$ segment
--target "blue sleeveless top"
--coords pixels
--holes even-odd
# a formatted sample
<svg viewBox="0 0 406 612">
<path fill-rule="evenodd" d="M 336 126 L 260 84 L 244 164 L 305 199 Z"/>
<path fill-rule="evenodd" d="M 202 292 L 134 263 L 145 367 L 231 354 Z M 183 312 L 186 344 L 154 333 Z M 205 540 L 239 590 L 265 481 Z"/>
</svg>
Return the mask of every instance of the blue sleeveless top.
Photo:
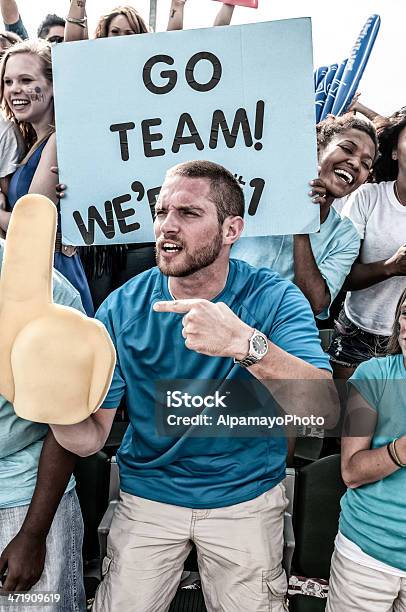
<svg viewBox="0 0 406 612">
<path fill-rule="evenodd" d="M 69 257 L 59 252 L 54 254 L 54 267 L 69 280 L 74 287 L 79 291 L 83 306 L 88 316 L 94 316 L 94 310 L 93 303 L 88 284 L 80 258 L 78 254 Z M 30 157 L 25 164 L 19 166 L 13 175 L 9 185 L 8 198 L 11 210 L 12 210 L 18 199 L 27 194 L 36 171 L 43 151 L 47 141 L 46 139 Z M 60 231 L 60 214 L 58 210 L 58 231 Z"/>
</svg>

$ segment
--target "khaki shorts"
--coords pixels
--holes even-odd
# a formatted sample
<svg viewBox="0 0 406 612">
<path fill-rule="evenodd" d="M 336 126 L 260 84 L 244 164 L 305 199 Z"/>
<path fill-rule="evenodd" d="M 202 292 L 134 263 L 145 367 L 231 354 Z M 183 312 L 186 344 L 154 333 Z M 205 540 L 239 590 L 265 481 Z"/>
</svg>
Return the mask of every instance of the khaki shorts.
<svg viewBox="0 0 406 612">
<path fill-rule="evenodd" d="M 107 543 L 107 555 L 103 562 L 104 578 L 96 594 L 93 612 L 166 612 L 177 590 L 185 561 L 194 542 L 196 546 L 203 592 L 208 612 L 286 612 L 287 579 L 281 565 L 283 549 L 283 517 L 287 502 L 284 486 L 281 482 L 274 488 L 252 500 L 224 508 L 197 510 L 151 501 L 122 492 L 120 502 L 116 509 Z"/>
<path fill-rule="evenodd" d="M 328 601 L 327 600 L 326 612 L 406 612 L 406 578 L 399 577 L 366 567 L 346 558 L 335 550 L 332 559 Z"/>
</svg>

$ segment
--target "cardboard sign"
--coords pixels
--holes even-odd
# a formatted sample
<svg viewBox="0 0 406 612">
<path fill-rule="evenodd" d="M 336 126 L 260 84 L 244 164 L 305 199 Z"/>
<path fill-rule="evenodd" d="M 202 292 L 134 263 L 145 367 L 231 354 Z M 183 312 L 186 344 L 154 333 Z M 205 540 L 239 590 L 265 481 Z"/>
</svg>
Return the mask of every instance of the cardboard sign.
<svg viewBox="0 0 406 612">
<path fill-rule="evenodd" d="M 53 48 L 55 101 L 60 181 L 68 186 L 67 195 L 61 202 L 63 240 L 65 244 L 82 245 L 144 242 L 153 240 L 153 207 L 168 168 L 180 162 L 195 159 L 207 159 L 221 164 L 234 173 L 244 189 L 246 200 L 246 236 L 315 232 L 319 227 L 318 208 L 310 201 L 308 181 L 317 176 L 311 34 L 310 18 L 238 26 L 101 39 L 57 45 Z"/>
<path fill-rule="evenodd" d="M 226 4 L 242 6 L 250 8 L 254 8 L 257 9 L 258 7 L 258 0 L 227 0 Z M 223 0 L 217 0 L 215 1 L 219 1 L 223 2 Z"/>
</svg>

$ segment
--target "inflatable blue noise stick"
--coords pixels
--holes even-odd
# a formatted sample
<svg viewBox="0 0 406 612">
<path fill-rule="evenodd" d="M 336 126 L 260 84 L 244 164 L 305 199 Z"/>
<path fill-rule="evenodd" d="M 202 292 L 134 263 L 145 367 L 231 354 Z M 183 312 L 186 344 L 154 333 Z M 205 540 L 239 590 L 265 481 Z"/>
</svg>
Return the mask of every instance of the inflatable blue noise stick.
<svg viewBox="0 0 406 612">
<path fill-rule="evenodd" d="M 335 76 L 336 71 L 338 67 L 338 64 L 334 64 L 329 66 L 327 71 L 324 77 L 317 88 L 315 95 L 316 113 L 316 124 L 320 121 L 321 116 L 326 98 L 328 94 L 330 86 Z"/>
<path fill-rule="evenodd" d="M 374 14 L 369 17 L 361 31 L 351 51 L 341 78 L 341 82 L 336 92 L 333 106 L 329 112 L 334 115 L 338 116 L 345 113 L 353 98 L 358 88 L 362 76 L 368 61 L 378 33 L 380 25 L 380 15 Z"/>
<path fill-rule="evenodd" d="M 320 83 L 324 78 L 326 74 L 329 67 L 330 66 L 324 66 L 317 68 L 314 72 L 314 85 L 315 91 L 316 91 Z"/>
<path fill-rule="evenodd" d="M 348 61 L 346 58 L 341 64 L 337 70 L 333 79 L 330 85 L 328 93 L 323 106 L 320 118 L 320 121 L 324 120 L 328 115 L 332 113 L 332 109 L 337 96 L 337 92 L 342 83 L 342 78 Z"/>
</svg>

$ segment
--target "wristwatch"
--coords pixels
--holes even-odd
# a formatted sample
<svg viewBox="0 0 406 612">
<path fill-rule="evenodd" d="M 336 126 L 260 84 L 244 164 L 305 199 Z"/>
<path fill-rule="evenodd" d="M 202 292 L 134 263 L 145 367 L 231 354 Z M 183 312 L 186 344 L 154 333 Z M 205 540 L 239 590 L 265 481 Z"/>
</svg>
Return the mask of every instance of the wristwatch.
<svg viewBox="0 0 406 612">
<path fill-rule="evenodd" d="M 266 336 L 261 332 L 255 329 L 253 333 L 249 340 L 249 348 L 248 353 L 244 359 L 240 360 L 234 359 L 234 363 L 236 363 L 243 367 L 248 367 L 253 365 L 259 362 L 268 352 L 268 340 Z"/>
</svg>

